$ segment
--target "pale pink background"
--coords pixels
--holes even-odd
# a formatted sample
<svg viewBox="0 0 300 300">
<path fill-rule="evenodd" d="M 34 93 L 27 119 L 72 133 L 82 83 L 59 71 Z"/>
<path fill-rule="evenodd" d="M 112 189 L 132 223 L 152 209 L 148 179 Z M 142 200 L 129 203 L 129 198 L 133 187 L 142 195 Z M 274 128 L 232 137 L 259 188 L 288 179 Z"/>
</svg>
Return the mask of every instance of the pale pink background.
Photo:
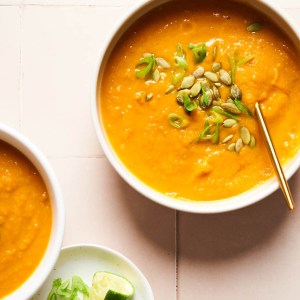
<svg viewBox="0 0 300 300">
<path fill-rule="evenodd" d="M 153 203 L 141 196 L 125 183 L 111 167 L 100 148 L 91 122 L 90 95 L 90 85 L 98 53 L 108 31 L 135 1 L 126 0 L 0 0 L 0 120 L 24 133 L 47 155 L 56 172 L 62 188 L 66 209 L 66 225 L 64 245 L 79 243 L 95 243 L 114 248 L 133 260 L 147 277 L 158 300 L 183 300 L 212 299 L 221 300 L 283 299 L 300 300 L 300 205 L 293 214 L 286 209 L 281 193 L 277 192 L 260 203 L 238 211 L 219 215 L 194 215 L 176 212 Z M 300 0 L 273 0 L 279 5 L 300 25 Z M 300 171 L 290 181 L 296 204 L 300 203 Z"/>
</svg>

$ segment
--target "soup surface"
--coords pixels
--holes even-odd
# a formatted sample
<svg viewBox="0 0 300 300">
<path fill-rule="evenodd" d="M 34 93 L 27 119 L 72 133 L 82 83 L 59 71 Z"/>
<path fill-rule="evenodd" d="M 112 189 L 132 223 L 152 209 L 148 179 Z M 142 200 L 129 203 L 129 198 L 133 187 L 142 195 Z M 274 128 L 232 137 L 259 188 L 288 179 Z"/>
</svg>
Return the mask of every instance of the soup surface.
<svg viewBox="0 0 300 300">
<path fill-rule="evenodd" d="M 0 299 L 16 289 L 28 278 L 38 265 L 46 249 L 50 237 L 52 218 L 51 207 L 45 185 L 41 177 L 33 165 L 24 155 L 14 148 L 0 140 L 0 287 Z"/>
<path fill-rule="evenodd" d="M 283 164 L 296 154 L 299 149 L 300 127 L 298 121 L 300 113 L 300 69 L 298 53 L 283 33 L 263 15 L 247 7 L 225 1 L 189 1 L 167 3 L 144 16 L 129 29 L 113 50 L 107 63 L 101 84 L 100 109 L 105 130 L 112 146 L 125 165 L 140 179 L 153 188 L 169 196 L 193 200 L 215 200 L 237 195 L 269 179 L 274 174 L 254 112 L 255 101 L 260 102 L 276 148 Z"/>
</svg>

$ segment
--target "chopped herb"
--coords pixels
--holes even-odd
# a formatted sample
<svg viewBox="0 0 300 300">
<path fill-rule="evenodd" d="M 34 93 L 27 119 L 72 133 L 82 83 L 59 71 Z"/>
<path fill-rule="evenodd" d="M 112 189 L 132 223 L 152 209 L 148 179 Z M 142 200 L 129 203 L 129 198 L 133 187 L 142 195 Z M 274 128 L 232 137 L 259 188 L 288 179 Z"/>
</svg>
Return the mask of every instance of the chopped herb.
<svg viewBox="0 0 300 300">
<path fill-rule="evenodd" d="M 253 23 L 248 26 L 247 27 L 248 32 L 256 32 L 262 29 L 263 27 L 263 25 L 259 23 Z"/>
<path fill-rule="evenodd" d="M 221 108 L 217 107 L 213 107 L 211 110 L 211 111 L 216 112 L 229 118 L 234 119 L 234 120 L 238 121 L 241 119 L 237 116 L 232 114 L 225 111 Z"/>
<path fill-rule="evenodd" d="M 155 59 L 154 55 L 153 55 L 144 58 L 139 61 L 139 63 L 135 66 L 138 67 L 144 65 L 146 65 L 145 68 L 141 69 L 142 70 L 138 69 L 135 70 L 135 74 L 137 78 L 144 78 L 149 74 L 150 74 L 154 71 L 156 62 Z"/>
<path fill-rule="evenodd" d="M 214 124 L 221 123 L 223 122 L 223 118 L 221 117 L 220 113 L 213 111 L 211 111 L 211 113 L 213 116 L 214 117 L 210 116 L 206 119 L 207 122 L 211 121 L 210 122 L 216 123 Z"/>
<path fill-rule="evenodd" d="M 212 143 L 217 144 L 219 143 L 220 133 L 220 123 L 217 123 L 216 126 L 216 128 L 212 138 Z"/>
<path fill-rule="evenodd" d="M 183 100 L 184 108 L 187 110 L 185 111 L 191 112 L 195 110 L 198 106 L 196 101 L 190 99 L 189 95 L 186 92 L 183 96 Z"/>
<path fill-rule="evenodd" d="M 241 112 L 250 117 L 253 117 L 253 114 L 251 110 L 243 104 L 240 100 L 236 99 L 235 98 L 234 103 Z"/>
<path fill-rule="evenodd" d="M 196 63 L 201 63 L 205 58 L 207 53 L 206 51 L 206 47 L 205 43 L 200 43 L 202 44 L 194 45 L 189 45 L 189 49 L 191 49 L 194 56 L 194 59 Z"/>
<path fill-rule="evenodd" d="M 177 114 L 173 113 L 172 113 L 168 115 L 168 120 L 170 125 L 178 129 L 187 127 L 189 124 L 188 120 L 181 116 Z"/>
<path fill-rule="evenodd" d="M 183 57 L 185 57 L 185 52 L 182 44 L 181 43 L 177 43 L 176 50 L 176 56 Z"/>
<path fill-rule="evenodd" d="M 188 68 L 188 64 L 185 58 L 180 56 L 175 56 L 175 59 L 174 57 L 176 64 L 177 67 L 183 67 L 181 68 L 186 69 Z"/>
<path fill-rule="evenodd" d="M 212 125 L 207 122 L 205 122 L 205 126 L 203 131 L 198 135 L 198 137 L 193 140 L 193 143 L 195 143 L 199 141 L 204 141 L 208 140 L 212 138 L 212 137 L 213 136 L 208 134 L 210 130 L 213 126 L 214 125 Z"/>
<path fill-rule="evenodd" d="M 185 75 L 185 72 L 182 68 L 181 72 L 177 73 L 176 74 L 173 70 L 171 80 L 172 85 L 177 85 L 178 83 L 179 82 L 183 80 L 181 79 L 183 79 Z"/>
<path fill-rule="evenodd" d="M 210 106 L 209 105 L 209 101 L 210 102 L 207 94 L 205 88 L 204 90 L 203 85 L 201 88 L 203 96 L 202 97 L 202 104 L 206 107 Z"/>
<path fill-rule="evenodd" d="M 254 55 L 249 55 L 244 58 L 238 61 L 237 66 L 241 66 L 254 58 Z"/>
<path fill-rule="evenodd" d="M 233 58 L 232 56 L 231 58 L 228 54 L 228 58 L 231 70 L 231 76 L 232 82 L 234 85 L 235 81 L 236 73 L 237 69 L 237 65 L 238 61 L 237 56 L 237 50 L 236 52 L 235 50 Z"/>
</svg>

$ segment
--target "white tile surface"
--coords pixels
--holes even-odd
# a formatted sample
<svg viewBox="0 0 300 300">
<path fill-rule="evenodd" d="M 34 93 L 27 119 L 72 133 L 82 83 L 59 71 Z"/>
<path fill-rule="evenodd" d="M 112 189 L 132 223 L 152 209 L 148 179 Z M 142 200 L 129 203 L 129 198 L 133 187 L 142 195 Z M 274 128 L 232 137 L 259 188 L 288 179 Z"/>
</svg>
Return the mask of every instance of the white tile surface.
<svg viewBox="0 0 300 300">
<path fill-rule="evenodd" d="M 22 52 L 23 86 L 23 95 L 24 111 L 22 123 L 22 129 L 48 156 L 97 156 L 103 154 L 97 141 L 91 119 L 90 96 L 92 78 L 99 50 L 108 32 L 114 24 L 114 20 L 122 15 L 124 8 L 74 7 L 25 6 L 23 14 L 23 48 Z"/>
<path fill-rule="evenodd" d="M 20 22 L 21 12 L 19 7 L 15 6 L 8 6 L 4 7 L 0 7 L 0 39 L 1 43 L 0 50 L 0 121 L 17 129 L 19 129 L 20 123 L 20 113 L 21 109 L 20 104 Z"/>
</svg>

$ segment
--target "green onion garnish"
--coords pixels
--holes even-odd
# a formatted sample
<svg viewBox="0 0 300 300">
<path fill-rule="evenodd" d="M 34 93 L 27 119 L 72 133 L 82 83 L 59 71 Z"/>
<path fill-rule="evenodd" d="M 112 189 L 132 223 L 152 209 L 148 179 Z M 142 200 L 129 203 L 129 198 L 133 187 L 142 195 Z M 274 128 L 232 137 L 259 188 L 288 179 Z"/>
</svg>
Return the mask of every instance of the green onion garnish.
<svg viewBox="0 0 300 300">
<path fill-rule="evenodd" d="M 207 53 L 206 51 L 206 47 L 205 43 L 200 43 L 202 44 L 194 45 L 189 45 L 189 49 L 191 49 L 194 56 L 194 59 L 196 63 L 201 63 L 205 58 Z"/>
<path fill-rule="evenodd" d="M 213 107 L 211 110 L 212 112 L 216 112 L 227 117 L 235 120 L 238 121 L 241 119 L 237 116 L 227 112 L 222 109 L 218 107 Z"/>
<path fill-rule="evenodd" d="M 247 25 L 247 30 L 250 32 L 256 32 L 262 29 L 263 27 L 263 25 L 259 23 L 254 23 L 250 24 L 248 27 Z"/>
<path fill-rule="evenodd" d="M 146 67 L 140 70 L 138 69 L 135 70 L 135 73 L 136 77 L 140 78 L 144 78 L 150 73 L 154 70 L 156 62 L 155 59 L 154 55 L 153 55 L 144 58 L 139 61 L 139 63 L 135 66 L 138 67 L 142 65 L 146 65 Z"/>
<path fill-rule="evenodd" d="M 188 64 L 185 58 L 180 56 L 175 56 L 175 60 L 177 68 L 178 67 L 183 67 L 181 68 L 186 69 L 188 68 Z"/>
<path fill-rule="evenodd" d="M 216 128 L 212 138 L 212 143 L 217 144 L 219 143 L 220 131 L 220 123 L 217 123 L 216 126 Z"/>
<path fill-rule="evenodd" d="M 189 121 L 183 117 L 179 115 L 174 113 L 170 113 L 168 116 L 168 120 L 170 125 L 178 129 L 187 127 L 189 125 Z"/>
<path fill-rule="evenodd" d="M 238 61 L 237 66 L 241 66 L 254 58 L 254 55 L 249 55 L 244 58 Z"/>
<path fill-rule="evenodd" d="M 183 96 L 183 101 L 184 109 L 185 107 L 186 111 L 191 112 L 196 109 L 197 109 L 198 106 L 196 101 L 190 99 L 189 95 L 186 92 Z"/>
<path fill-rule="evenodd" d="M 251 110 L 243 104 L 240 100 L 236 99 L 235 98 L 234 102 L 237 107 L 241 112 L 250 117 L 253 117 L 253 114 Z"/>
<path fill-rule="evenodd" d="M 173 70 L 171 80 L 172 85 L 177 85 L 178 82 L 182 81 L 182 79 L 183 79 L 185 75 L 185 71 L 182 69 L 180 73 L 175 73 Z"/>
</svg>

